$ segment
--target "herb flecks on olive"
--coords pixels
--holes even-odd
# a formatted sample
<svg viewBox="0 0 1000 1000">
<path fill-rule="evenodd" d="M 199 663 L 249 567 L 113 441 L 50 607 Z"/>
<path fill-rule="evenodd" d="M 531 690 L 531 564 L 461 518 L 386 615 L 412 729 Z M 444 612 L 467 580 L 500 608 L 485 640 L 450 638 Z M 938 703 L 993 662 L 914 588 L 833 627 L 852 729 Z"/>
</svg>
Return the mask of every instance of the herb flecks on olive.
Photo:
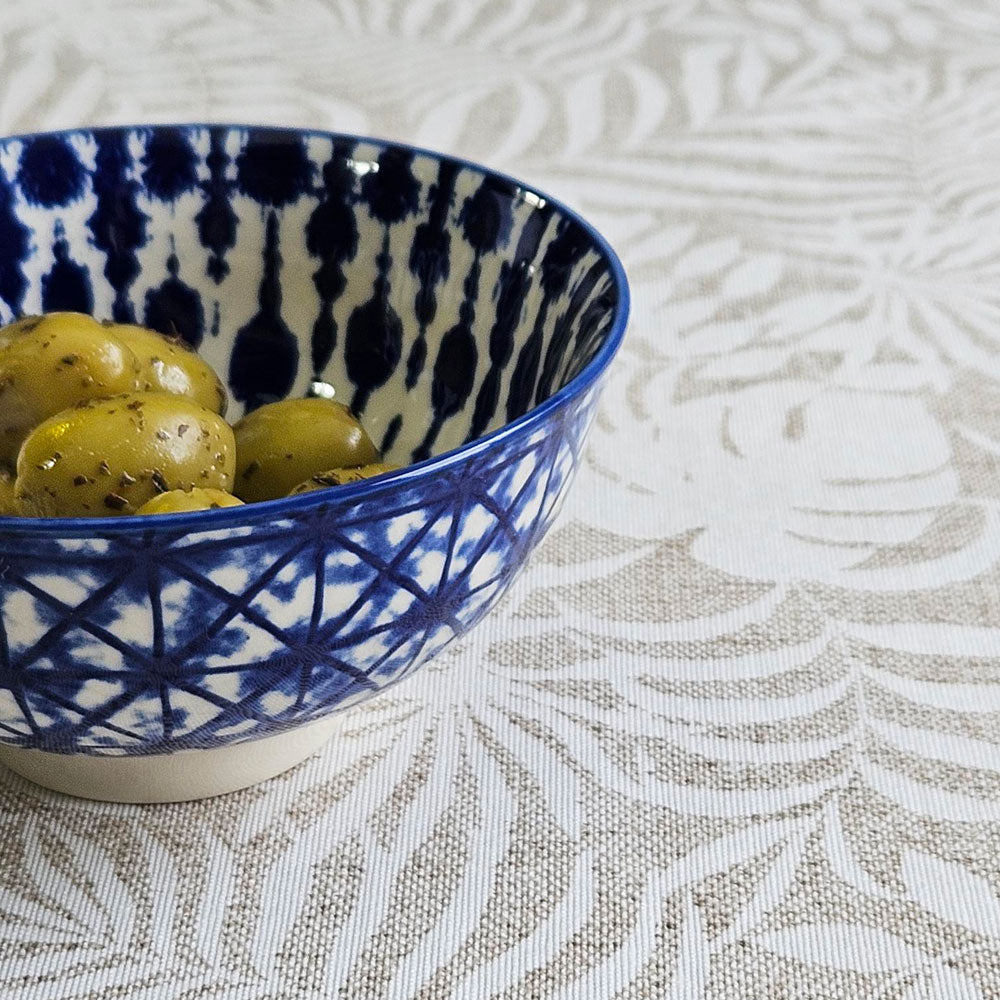
<svg viewBox="0 0 1000 1000">
<path fill-rule="evenodd" d="M 80 401 L 110 396 L 136 389 L 140 365 L 135 355 L 91 317 L 74 313 L 52 313 L 27 326 L 9 340 L 0 335 L 0 461 L 13 462 L 24 439 L 34 427 L 50 416 Z"/>
<path fill-rule="evenodd" d="M 137 388 L 148 391 L 161 391 L 190 397 L 214 412 L 224 415 L 227 408 L 227 395 L 214 369 L 189 347 L 182 338 L 166 336 L 136 325 L 111 323 L 105 326 L 105 330 L 129 348 L 137 358 L 140 367 Z"/>
<path fill-rule="evenodd" d="M 297 485 L 290 491 L 290 495 L 296 495 L 326 488 L 334 487 L 374 477 L 400 468 L 391 464 L 379 462 L 357 467 L 332 469 L 314 475 L 307 480 Z"/>
<path fill-rule="evenodd" d="M 24 512 L 36 516 L 114 516 L 132 513 L 155 496 L 176 489 L 190 489 L 197 485 L 227 491 L 232 487 L 235 464 L 235 446 L 232 430 L 219 415 L 186 397 L 153 392 L 124 394 L 64 410 L 38 425 L 26 439 L 18 457 L 15 495 Z M 157 431 L 176 427 L 179 420 L 194 428 L 208 430 L 208 436 L 194 435 L 161 437 Z"/>
<path fill-rule="evenodd" d="M 213 369 L 181 341 L 134 325 L 98 321 L 84 313 L 58 312 L 22 318 L 0 329 L 0 461 L 13 462 L 24 438 L 42 420 L 78 402 L 133 391 L 158 391 L 192 398 L 203 406 L 220 414 L 225 412 L 227 400 L 221 383 Z"/>
<path fill-rule="evenodd" d="M 262 501 L 353 482 L 391 471 L 354 413 L 334 399 L 331 385 L 307 398 L 277 401 L 250 412 L 232 428 L 223 418 L 227 403 L 225 390 L 214 370 L 178 337 L 166 337 L 145 328 L 68 312 L 24 317 L 0 328 L 0 516 L 70 517 L 77 516 L 109 517 L 212 509 Z"/>
<path fill-rule="evenodd" d="M 242 505 L 242 501 L 227 492 L 216 489 L 195 487 L 187 490 L 171 490 L 160 494 L 149 500 L 135 512 L 140 515 L 153 514 L 164 514 L 215 509 Z"/>
</svg>

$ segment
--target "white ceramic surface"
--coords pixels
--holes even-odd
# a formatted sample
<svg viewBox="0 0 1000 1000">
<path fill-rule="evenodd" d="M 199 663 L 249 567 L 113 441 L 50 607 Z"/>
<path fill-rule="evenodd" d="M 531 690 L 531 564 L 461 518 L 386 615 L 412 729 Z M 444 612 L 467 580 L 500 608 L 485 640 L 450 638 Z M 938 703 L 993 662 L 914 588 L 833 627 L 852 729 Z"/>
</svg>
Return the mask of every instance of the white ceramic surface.
<svg viewBox="0 0 1000 1000">
<path fill-rule="evenodd" d="M 166 754 L 130 757 L 67 755 L 0 745 L 0 762 L 19 775 L 48 789 L 82 798 L 113 802 L 154 803 L 189 801 L 233 792 L 275 776 L 302 762 L 329 740 L 339 722 L 336 715 L 271 737 L 204 750 L 189 750 Z"/>
</svg>

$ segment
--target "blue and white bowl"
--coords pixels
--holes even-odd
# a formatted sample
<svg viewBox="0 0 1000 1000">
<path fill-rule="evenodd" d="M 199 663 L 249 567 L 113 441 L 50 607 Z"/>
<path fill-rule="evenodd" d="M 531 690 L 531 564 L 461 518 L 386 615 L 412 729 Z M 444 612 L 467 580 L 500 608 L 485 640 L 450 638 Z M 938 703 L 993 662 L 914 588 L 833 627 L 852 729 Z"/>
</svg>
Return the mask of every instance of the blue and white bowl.
<svg viewBox="0 0 1000 1000">
<path fill-rule="evenodd" d="M 624 271 L 603 238 L 568 209 L 512 179 L 451 158 L 383 142 L 330 133 L 237 126 L 183 125 L 82 130 L 0 139 L 0 321 L 40 311 L 75 310 L 179 333 L 210 362 L 230 385 L 232 419 L 263 402 L 335 388 L 402 471 L 379 479 L 246 507 L 154 517 L 110 519 L 0 519 L 0 761 L 40 784 L 79 795 L 129 801 L 177 800 L 224 792 L 276 774 L 310 753 L 331 734 L 331 715 L 401 680 L 488 613 L 550 525 L 573 476 L 606 370 L 624 334 L 628 297 Z"/>
</svg>

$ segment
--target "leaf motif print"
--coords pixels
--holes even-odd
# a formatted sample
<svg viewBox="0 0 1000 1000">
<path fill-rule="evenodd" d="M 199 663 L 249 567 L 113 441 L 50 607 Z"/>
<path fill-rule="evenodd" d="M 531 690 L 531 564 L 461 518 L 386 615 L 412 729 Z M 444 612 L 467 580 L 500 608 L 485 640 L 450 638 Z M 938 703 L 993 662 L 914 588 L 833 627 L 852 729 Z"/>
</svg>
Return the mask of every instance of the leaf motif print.
<svg viewBox="0 0 1000 1000">
<path fill-rule="evenodd" d="M 217 0 L 140 6 L 123 0 L 7 4 L 0 28 L 0 125 L 7 134 L 90 122 L 253 121 L 387 136 L 498 166 L 580 210 L 620 252 L 632 289 L 631 328 L 609 374 L 574 487 L 552 530 L 494 612 L 406 683 L 341 716 L 331 746 L 273 782 L 210 802 L 134 808 L 63 800 L 0 772 L 0 995 L 6 1000 L 331 1000 L 463 1000 L 811 997 L 977 1000 L 997 995 L 1000 665 L 1000 12 L 980 0 L 369 0 Z M 477 322 L 490 316 L 499 259 L 484 267 Z M 46 625 L 31 601 L 15 608 L 26 628 Z M 122 666 L 99 642 L 91 650 L 109 671 Z M 83 223 L 82 201 L 66 207 L 65 227 Z M 122 612 L 138 643 L 148 619 Z M 14 146 L 0 168 L 16 176 Z M 298 281 L 290 255 L 281 280 Z"/>
<path fill-rule="evenodd" d="M 1000 938 L 1000 901 L 987 880 L 971 872 L 960 864 L 948 862 L 927 853 L 910 850 L 903 857 L 903 877 L 910 894 L 925 907 L 946 921 L 955 922 L 987 937 Z"/>
<path fill-rule="evenodd" d="M 831 923 L 793 926 L 760 935 L 761 944 L 774 954 L 793 960 L 870 973 L 891 972 L 923 965 L 930 957 L 897 936 L 877 928 L 858 924 Z"/>
<path fill-rule="evenodd" d="M 710 945 L 706 938 L 702 919 L 691 894 L 686 895 L 683 927 L 678 949 L 678 960 L 674 967 L 669 991 L 666 995 L 666 1000 L 688 1000 L 695 997 L 701 997 L 708 981 L 712 954 Z"/>
</svg>

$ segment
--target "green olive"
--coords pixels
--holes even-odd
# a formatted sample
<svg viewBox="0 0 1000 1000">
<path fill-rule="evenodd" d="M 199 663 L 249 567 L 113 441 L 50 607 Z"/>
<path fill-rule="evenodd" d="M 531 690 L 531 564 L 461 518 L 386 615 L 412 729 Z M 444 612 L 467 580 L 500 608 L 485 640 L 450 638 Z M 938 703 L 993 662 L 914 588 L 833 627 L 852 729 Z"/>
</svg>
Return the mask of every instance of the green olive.
<svg viewBox="0 0 1000 1000">
<path fill-rule="evenodd" d="M 13 462 L 26 435 L 43 420 L 82 400 L 109 396 L 135 390 L 139 364 L 133 353 L 91 317 L 75 313 L 53 313 L 42 317 L 26 330 L 22 327 L 0 350 L 0 461 Z"/>
<path fill-rule="evenodd" d="M 208 409 L 224 415 L 228 402 L 225 390 L 214 369 L 196 353 L 179 337 L 169 337 L 137 325 L 109 323 L 104 327 L 137 356 L 140 367 L 138 388 L 149 391 L 161 391 L 190 397 Z"/>
<path fill-rule="evenodd" d="M 227 491 L 232 487 L 235 464 L 235 446 L 232 430 L 220 416 L 186 397 L 156 392 L 134 392 L 102 400 L 84 401 L 49 418 L 33 430 L 25 440 L 18 457 L 15 494 L 25 513 L 34 516 L 112 516 L 132 513 L 156 495 L 174 489 L 212 488 Z"/>
<path fill-rule="evenodd" d="M 237 452 L 237 469 L 234 493 L 248 503 L 286 496 L 297 485 L 324 470 L 365 465 L 379 461 L 378 451 L 359 422 L 344 405 L 326 398 L 287 399 L 265 405 L 244 416 L 234 427 Z"/>
<path fill-rule="evenodd" d="M 339 468 L 316 474 L 293 488 L 288 495 L 295 495 L 354 482 L 373 477 L 398 469 L 399 466 L 386 463 L 374 463 L 363 466 L 348 468 Z"/>
<path fill-rule="evenodd" d="M 152 514 L 162 514 L 223 508 L 243 505 L 239 499 L 224 491 L 212 488 L 195 488 L 188 490 L 171 490 L 153 497 L 139 508 L 136 513 L 141 515 Z"/>
<path fill-rule="evenodd" d="M 15 516 L 21 513 L 20 506 L 15 498 L 14 487 L 14 477 L 7 468 L 0 468 L 0 516 Z"/>
</svg>

